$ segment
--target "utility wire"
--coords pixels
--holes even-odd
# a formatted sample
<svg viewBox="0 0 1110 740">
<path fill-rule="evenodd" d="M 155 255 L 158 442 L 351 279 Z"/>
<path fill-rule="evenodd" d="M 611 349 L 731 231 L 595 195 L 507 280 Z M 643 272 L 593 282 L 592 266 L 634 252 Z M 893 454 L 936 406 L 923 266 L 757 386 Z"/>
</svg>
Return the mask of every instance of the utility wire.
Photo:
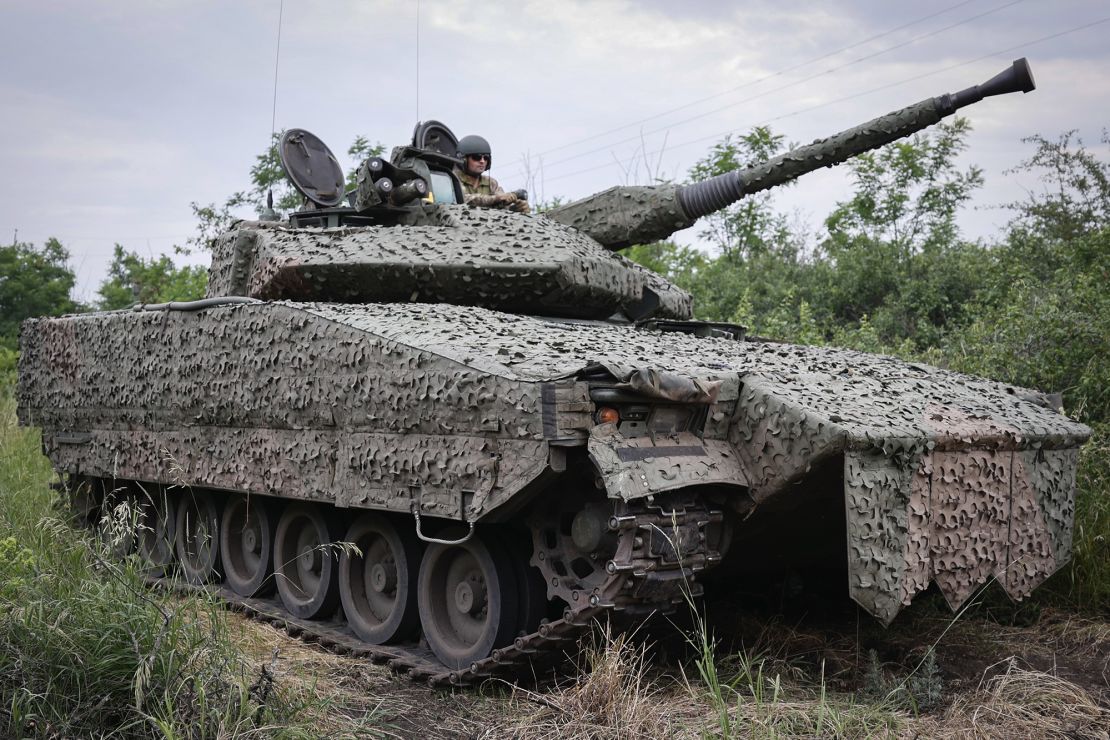
<svg viewBox="0 0 1110 740">
<path fill-rule="evenodd" d="M 733 88 L 685 103 L 644 118 L 540 152 L 535 156 L 540 157 L 609 135 L 702 103 L 742 90 L 849 50 L 967 5 L 978 0 L 965 0 L 957 4 L 837 49 L 788 67 L 776 71 Z"/>
<path fill-rule="evenodd" d="M 671 150 L 710 140 L 718 140 L 724 136 L 737 133 L 758 125 L 763 125 L 795 116 L 842 102 L 854 99 L 946 72 L 981 61 L 1061 37 L 1105 23 L 1110 22 L 1110 16 L 1098 20 L 992 52 L 958 63 L 852 94 L 769 118 L 757 123 L 685 141 L 670 147 Z M 549 178 L 546 180 L 558 180 L 576 176 L 613 166 L 614 162 L 607 162 L 602 164 Z M 660 154 L 663 149 L 645 153 L 645 157 Z"/>
<path fill-rule="evenodd" d="M 771 89 L 649 131 L 636 134 L 595 148 L 546 163 L 550 167 L 606 151 L 613 146 L 629 142 L 683 125 L 794 87 L 899 49 L 958 27 L 1013 6 L 1025 0 L 1012 0 L 1007 3 L 940 28 L 919 35 L 907 40 L 880 50 L 858 57 L 841 64 Z M 509 173 L 509 178 L 520 173 Z"/>
</svg>

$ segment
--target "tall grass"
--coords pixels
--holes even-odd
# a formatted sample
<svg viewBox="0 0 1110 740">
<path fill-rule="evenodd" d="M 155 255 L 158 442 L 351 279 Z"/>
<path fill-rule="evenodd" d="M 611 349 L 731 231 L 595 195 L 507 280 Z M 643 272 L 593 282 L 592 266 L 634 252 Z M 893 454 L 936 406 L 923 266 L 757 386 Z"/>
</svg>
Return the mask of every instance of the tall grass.
<svg viewBox="0 0 1110 740">
<path fill-rule="evenodd" d="M 1092 437 L 1081 450 L 1076 482 L 1076 510 L 1072 561 L 1063 572 L 1050 581 L 1043 599 L 1058 606 L 1101 615 L 1110 615 L 1110 422 L 1092 425 Z"/>
<path fill-rule="evenodd" d="M 76 531 L 66 523 L 67 515 L 48 486 L 52 471 L 39 449 L 39 434 L 16 426 L 12 398 L 0 394 L 0 736 L 196 738 L 270 736 L 319 736 L 301 722 L 321 714 L 311 694 L 282 691 L 265 665 L 249 662 L 231 640 L 227 612 L 210 598 L 183 599 L 144 588 L 136 563 L 114 561 L 108 554 L 112 545 Z"/>
<path fill-rule="evenodd" d="M 908 717 L 899 703 L 893 700 L 894 693 L 870 698 L 830 691 L 823 660 L 817 674 L 812 676 L 801 666 L 785 658 L 785 643 L 761 645 L 720 657 L 705 615 L 690 601 L 689 606 L 693 611 L 694 627 L 686 639 L 695 652 L 693 662 L 701 685 L 688 682 L 690 694 L 709 703 L 715 721 L 702 730 L 705 737 L 731 738 L 824 737 L 833 738 L 896 737 L 904 730 Z"/>
</svg>

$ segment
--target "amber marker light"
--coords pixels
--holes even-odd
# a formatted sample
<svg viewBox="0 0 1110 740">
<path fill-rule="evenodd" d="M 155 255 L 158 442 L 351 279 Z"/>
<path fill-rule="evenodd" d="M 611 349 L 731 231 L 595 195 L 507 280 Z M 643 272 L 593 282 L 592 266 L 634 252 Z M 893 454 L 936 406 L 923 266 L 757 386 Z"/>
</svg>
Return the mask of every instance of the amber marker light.
<svg viewBox="0 0 1110 740">
<path fill-rule="evenodd" d="M 596 419 L 599 424 L 612 423 L 618 423 L 620 420 L 620 415 L 617 409 L 610 407 L 601 407 L 596 414 Z"/>
</svg>

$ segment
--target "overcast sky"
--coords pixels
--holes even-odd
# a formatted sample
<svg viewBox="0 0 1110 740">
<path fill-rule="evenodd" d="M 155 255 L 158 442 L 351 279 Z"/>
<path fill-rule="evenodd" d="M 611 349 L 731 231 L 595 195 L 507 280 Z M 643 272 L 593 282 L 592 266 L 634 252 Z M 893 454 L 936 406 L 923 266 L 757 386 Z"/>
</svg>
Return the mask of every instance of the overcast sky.
<svg viewBox="0 0 1110 740">
<path fill-rule="evenodd" d="M 1005 173 L 1033 151 L 1022 137 L 1077 129 L 1090 148 L 1108 156 L 1100 134 L 1110 123 L 1110 2 L 1103 0 L 940 0 L 930 3 L 861 1 L 573 0 L 374 0 L 205 2 L 201 0 L 126 2 L 0 0 L 0 163 L 0 238 L 40 243 L 56 235 L 71 252 L 80 299 L 93 300 L 116 243 L 145 255 L 168 253 L 195 233 L 189 202 L 218 202 L 248 185 L 248 167 L 267 144 L 271 129 L 280 8 L 281 30 L 277 75 L 276 128 L 303 127 L 323 138 L 346 166 L 345 150 L 358 134 L 390 147 L 409 141 L 416 120 L 441 119 L 460 136 L 478 132 L 493 142 L 495 175 L 507 188 L 530 187 L 534 198 L 579 198 L 614 184 L 645 183 L 652 177 L 681 178 L 725 134 L 767 124 L 793 142 L 807 142 L 916 101 L 984 81 L 1022 55 L 1028 57 L 1038 84 L 1036 92 L 994 98 L 964 111 L 974 126 L 966 161 L 983 167 L 987 183 L 962 221 L 966 236 L 989 237 L 1007 217 L 996 205 L 1021 198 L 1031 183 Z M 812 174 L 777 201 L 818 227 L 821 219 L 847 191 L 843 169 Z M 696 244 L 697 226 L 678 238 Z"/>
</svg>

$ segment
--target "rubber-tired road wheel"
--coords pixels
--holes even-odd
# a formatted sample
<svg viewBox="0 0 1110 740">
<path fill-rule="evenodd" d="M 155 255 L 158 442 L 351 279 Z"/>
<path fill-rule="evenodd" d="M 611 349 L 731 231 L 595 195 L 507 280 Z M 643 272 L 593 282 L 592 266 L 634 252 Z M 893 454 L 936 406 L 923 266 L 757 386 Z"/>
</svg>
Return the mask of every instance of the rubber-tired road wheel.
<svg viewBox="0 0 1110 740">
<path fill-rule="evenodd" d="M 294 616 L 307 619 L 329 616 L 335 611 L 339 601 L 338 578 L 338 565 L 333 545 L 334 537 L 326 515 L 320 507 L 301 503 L 288 505 L 281 515 L 274 538 L 274 576 L 281 601 Z"/>
<path fill-rule="evenodd" d="M 225 502 L 220 527 L 220 557 L 226 584 L 236 593 L 247 597 L 268 595 L 273 589 L 274 520 L 268 503 L 259 498 L 245 495 L 234 495 Z"/>
<path fill-rule="evenodd" d="M 136 504 L 138 515 L 138 552 L 147 574 L 154 577 L 164 576 L 172 569 L 175 557 L 176 511 L 175 500 L 171 498 L 163 486 L 155 484 L 138 485 L 139 491 L 136 497 Z"/>
<path fill-rule="evenodd" d="M 176 505 L 176 526 L 175 549 L 179 566 L 187 582 L 199 585 L 218 578 L 217 572 L 219 535 L 219 509 L 214 496 L 206 491 L 185 490 Z"/>
<path fill-rule="evenodd" d="M 359 637 L 373 644 L 383 644 L 399 641 L 412 636 L 420 624 L 417 603 L 417 576 L 421 552 L 419 543 L 413 534 L 400 532 L 387 518 L 374 514 L 367 514 L 354 521 L 342 540 L 357 547 L 361 556 L 345 548 L 339 560 L 339 583 L 341 600 L 348 624 Z"/>
<path fill-rule="evenodd" d="M 433 544 L 428 547 L 421 562 L 418 586 L 418 599 L 421 622 L 428 644 L 436 655 L 447 667 L 455 670 L 466 669 L 474 662 L 486 658 L 495 649 L 507 645 L 515 637 L 519 615 L 516 593 L 516 570 L 504 550 L 488 539 L 476 536 L 466 542 L 456 545 Z"/>
<path fill-rule="evenodd" d="M 98 537 L 103 544 L 110 558 L 119 561 L 125 559 L 134 549 L 136 541 L 136 527 L 138 515 L 135 496 L 126 483 L 105 480 L 100 483 L 103 490 L 96 527 Z"/>
</svg>

